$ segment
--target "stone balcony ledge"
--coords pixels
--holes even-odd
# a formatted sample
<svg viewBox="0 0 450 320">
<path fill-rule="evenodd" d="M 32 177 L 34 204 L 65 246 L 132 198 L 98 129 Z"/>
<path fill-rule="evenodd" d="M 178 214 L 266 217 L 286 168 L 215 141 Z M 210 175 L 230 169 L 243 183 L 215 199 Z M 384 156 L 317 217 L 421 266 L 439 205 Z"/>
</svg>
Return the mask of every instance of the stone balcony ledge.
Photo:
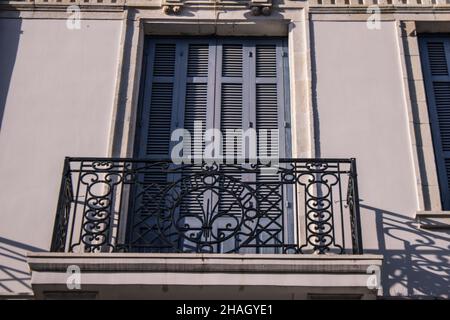
<svg viewBox="0 0 450 320">
<path fill-rule="evenodd" d="M 305 255 L 283 254 L 165 254 L 133 253 L 88 253 L 84 254 L 62 253 L 28 253 L 28 263 L 32 273 L 32 286 L 37 298 L 55 297 L 60 298 L 85 294 L 90 298 L 107 299 L 130 297 L 138 299 L 176 299 L 190 297 L 194 299 L 261 299 L 304 299 L 310 297 L 346 296 L 357 299 L 374 299 L 382 292 L 378 289 L 367 288 L 368 278 L 372 275 L 371 270 L 382 267 L 382 255 Z M 66 284 L 68 276 L 67 271 L 69 266 L 77 266 L 81 272 L 81 290 L 68 290 Z"/>
<path fill-rule="evenodd" d="M 203 254 L 195 253 L 191 254 L 185 253 L 176 254 L 146 253 L 84 253 L 80 254 L 70 253 L 28 253 L 28 263 L 32 271 L 43 271 L 66 272 L 68 265 L 78 265 L 82 271 L 91 272 L 95 271 L 112 272 L 145 272 L 149 271 L 156 272 L 278 272 L 301 273 L 322 273 L 326 272 L 337 273 L 353 272 L 358 273 L 365 273 L 368 266 L 373 265 L 381 265 L 382 255 L 357 255 L 279 254 Z"/>
</svg>

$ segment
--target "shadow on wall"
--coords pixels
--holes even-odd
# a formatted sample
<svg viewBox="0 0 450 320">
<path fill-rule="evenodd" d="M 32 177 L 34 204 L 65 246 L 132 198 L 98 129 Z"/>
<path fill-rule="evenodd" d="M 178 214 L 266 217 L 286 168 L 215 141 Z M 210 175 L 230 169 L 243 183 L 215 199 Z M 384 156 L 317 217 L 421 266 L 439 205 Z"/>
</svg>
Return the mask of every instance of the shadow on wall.
<svg viewBox="0 0 450 320">
<path fill-rule="evenodd" d="M 19 242 L 1 237 L 0 238 L 0 292 L 19 294 L 23 292 L 31 291 L 30 280 L 31 282 L 31 276 L 29 272 L 15 267 L 16 266 L 21 266 L 19 267 L 27 266 L 26 261 L 26 252 L 40 252 L 45 251 L 44 249 L 32 246 Z"/>
<path fill-rule="evenodd" d="M 12 75 L 16 59 L 21 32 L 22 19 L 19 19 L 19 12 L 10 12 L 7 18 L 0 18 L 0 71 L 0 133 L 2 127 L 4 112 L 5 114 L 6 103 Z M 20 88 L 23 90 L 26 88 Z"/>
<path fill-rule="evenodd" d="M 385 296 L 398 296 L 406 294 L 411 297 L 450 298 L 450 230 L 440 231 L 436 230 L 430 231 L 418 228 L 416 221 L 404 215 L 361 204 L 361 208 L 367 210 L 375 215 L 376 226 L 378 238 L 379 250 L 365 250 L 366 253 L 382 253 L 384 257 L 384 263 L 382 271 L 382 283 Z"/>
<path fill-rule="evenodd" d="M 25 253 L 28 251 L 43 251 L 42 249 L 34 247 L 12 240 L 4 238 L 0 236 L 0 293 L 17 293 L 30 291 L 30 275 L 28 270 L 19 269 L 26 265 L 26 258 Z M 0 135 L 1 132 L 12 75 L 16 60 L 21 33 L 22 21 L 19 17 L 19 12 L 7 11 L 8 18 L 0 18 L 0 93 Z M 26 91 L 26 88 L 21 88 L 22 91 Z M 0 222 L 1 220 L 1 210 L 0 212 Z"/>
</svg>

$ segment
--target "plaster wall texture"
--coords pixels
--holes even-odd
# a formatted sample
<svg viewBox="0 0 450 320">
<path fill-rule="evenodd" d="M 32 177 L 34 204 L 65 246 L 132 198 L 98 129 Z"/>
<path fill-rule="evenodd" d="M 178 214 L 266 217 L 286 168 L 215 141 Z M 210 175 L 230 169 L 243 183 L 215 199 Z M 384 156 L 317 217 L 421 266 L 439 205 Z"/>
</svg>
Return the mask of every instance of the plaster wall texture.
<svg viewBox="0 0 450 320">
<path fill-rule="evenodd" d="M 30 277 L 25 255 L 26 251 L 37 251 L 48 250 L 50 246 L 58 193 L 64 157 L 85 155 L 98 156 L 107 156 L 116 79 L 122 21 L 95 20 L 83 21 L 80 30 L 68 30 L 65 19 L 0 19 L 0 68 L 2 72 L 0 78 L 0 277 L 0 294 L 30 292 Z"/>
<path fill-rule="evenodd" d="M 447 297 L 450 287 L 449 253 L 450 235 L 448 231 L 428 231 L 417 228 L 414 219 L 418 206 L 415 171 L 413 165 L 406 99 L 401 63 L 400 46 L 396 22 L 392 21 L 381 22 L 381 30 L 368 30 L 365 21 L 356 22 L 314 21 L 312 25 L 312 58 L 314 67 L 313 90 L 316 97 L 315 112 L 316 157 L 356 157 L 358 166 L 358 178 L 360 190 L 363 240 L 365 252 L 384 254 L 383 278 L 384 294 L 392 296 L 401 295 L 427 295 Z"/>
</svg>

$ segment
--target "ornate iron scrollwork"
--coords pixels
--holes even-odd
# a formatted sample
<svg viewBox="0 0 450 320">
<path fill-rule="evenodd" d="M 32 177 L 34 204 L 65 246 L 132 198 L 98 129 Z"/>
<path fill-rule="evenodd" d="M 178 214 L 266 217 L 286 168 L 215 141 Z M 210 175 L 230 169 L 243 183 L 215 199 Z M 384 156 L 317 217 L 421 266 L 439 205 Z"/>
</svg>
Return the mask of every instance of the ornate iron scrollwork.
<svg viewBox="0 0 450 320">
<path fill-rule="evenodd" d="M 101 252 L 120 251 L 149 252 L 220 252 L 275 253 L 360 253 L 362 249 L 360 233 L 358 195 L 354 159 L 342 160 L 310 159 L 301 160 L 283 159 L 269 174 L 265 170 L 271 165 L 258 162 L 253 164 L 229 164 L 209 163 L 176 165 L 168 161 L 125 159 L 70 158 L 66 161 L 54 230 L 53 251 Z"/>
</svg>

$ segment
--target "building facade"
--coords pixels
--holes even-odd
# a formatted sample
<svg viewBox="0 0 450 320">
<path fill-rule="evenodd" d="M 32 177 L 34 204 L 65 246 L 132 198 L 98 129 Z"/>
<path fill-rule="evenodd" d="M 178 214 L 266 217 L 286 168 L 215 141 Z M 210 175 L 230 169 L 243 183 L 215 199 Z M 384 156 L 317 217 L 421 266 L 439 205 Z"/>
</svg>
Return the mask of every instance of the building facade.
<svg viewBox="0 0 450 320">
<path fill-rule="evenodd" d="M 450 91 L 450 4 L 441 0 L 235 0 L 40 0 L 0 1 L 0 296 L 5 298 L 180 299 L 304 299 L 449 298 L 450 287 Z M 188 129 L 190 141 L 182 132 L 183 156 L 200 154 L 215 140 L 208 138 L 207 129 L 217 129 L 224 133 L 239 129 L 256 132 L 257 138 L 239 153 L 248 137 L 223 135 L 223 152 L 247 159 L 249 149 L 268 156 L 252 163 L 195 161 L 178 164 L 170 156 L 177 146 L 172 135 L 178 128 Z M 276 162 L 275 170 L 262 173 Z M 276 145 L 276 156 L 267 151 Z"/>
</svg>

